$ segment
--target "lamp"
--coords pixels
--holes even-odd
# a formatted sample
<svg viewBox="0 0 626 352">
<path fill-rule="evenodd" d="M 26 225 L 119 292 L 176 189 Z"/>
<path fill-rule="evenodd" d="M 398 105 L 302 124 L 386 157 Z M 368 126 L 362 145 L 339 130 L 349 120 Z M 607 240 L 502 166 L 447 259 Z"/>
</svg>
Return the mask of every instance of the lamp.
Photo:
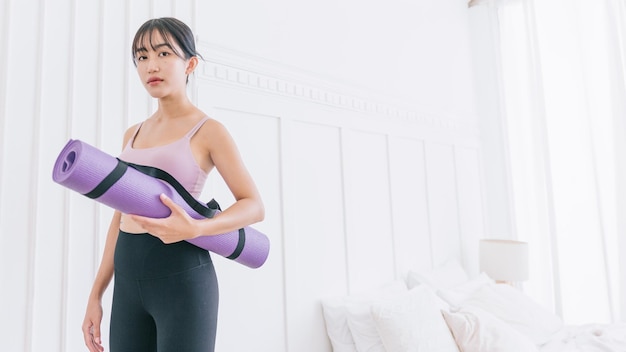
<svg viewBox="0 0 626 352">
<path fill-rule="evenodd" d="M 485 272 L 492 279 L 499 283 L 510 283 L 528 280 L 528 244 L 524 242 L 510 240 L 492 239 L 481 239 L 479 246 L 479 265 L 481 272 Z"/>
</svg>

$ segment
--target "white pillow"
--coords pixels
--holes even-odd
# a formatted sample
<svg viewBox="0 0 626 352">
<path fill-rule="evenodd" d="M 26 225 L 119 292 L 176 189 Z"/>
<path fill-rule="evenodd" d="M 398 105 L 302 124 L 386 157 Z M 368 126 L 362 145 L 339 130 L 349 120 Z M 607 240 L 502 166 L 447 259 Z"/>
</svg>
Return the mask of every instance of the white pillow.
<svg viewBox="0 0 626 352">
<path fill-rule="evenodd" d="M 506 284 L 493 284 L 489 285 L 484 285 L 470 295 L 469 297 L 459 305 L 464 308 L 469 307 L 476 307 L 488 312 L 500 319 L 519 332 L 528 338 L 536 345 L 541 345 L 547 342 L 553 334 L 557 333 L 562 328 L 563 324 L 562 320 L 557 316 L 542 307 L 518 289 Z"/>
<path fill-rule="evenodd" d="M 434 289 L 440 289 L 453 287 L 467 281 L 469 278 L 465 271 L 458 261 L 454 260 L 449 260 L 430 271 L 421 272 L 413 271 L 409 271 L 407 278 L 407 287 L 411 289 L 421 284 L 425 284 Z"/>
<path fill-rule="evenodd" d="M 477 308 L 465 308 L 455 313 L 442 311 L 444 318 L 448 325 L 461 352 L 538 352 L 537 348 L 530 340 L 495 317 Z"/>
<path fill-rule="evenodd" d="M 377 290 L 373 294 L 354 296 L 347 302 L 347 322 L 353 339 L 358 352 L 386 352 L 383 345 L 370 312 L 372 305 L 381 300 L 407 291 L 406 285 L 402 282 L 397 282 L 382 289 Z"/>
<path fill-rule="evenodd" d="M 371 308 L 372 317 L 375 322 L 376 327 L 386 351 L 395 352 L 459 352 L 453 337 L 440 311 L 448 308 L 447 304 L 437 297 L 431 289 L 423 285 L 406 292 L 373 304 Z"/>
<path fill-rule="evenodd" d="M 368 310 L 372 300 L 381 297 L 406 291 L 406 287 L 403 281 L 394 281 L 394 282 L 384 285 L 364 294 L 340 297 L 326 298 L 321 301 L 326 326 L 327 334 L 330 340 L 334 352 L 357 352 L 357 348 L 348 324 L 348 305 L 367 305 Z"/>
<path fill-rule="evenodd" d="M 495 284 L 495 281 L 491 279 L 488 275 L 484 273 L 480 273 L 479 275 L 459 285 L 446 289 L 441 289 L 437 290 L 437 295 L 440 297 L 450 305 L 453 306 L 458 306 L 462 302 L 470 297 L 474 292 L 482 287 L 482 286 L 490 284 Z"/>
<path fill-rule="evenodd" d="M 322 301 L 323 313 L 326 325 L 327 334 L 331 342 L 333 348 L 333 352 L 357 352 L 356 347 L 348 326 L 347 321 L 346 297 L 339 297 L 337 298 L 329 298 Z"/>
</svg>

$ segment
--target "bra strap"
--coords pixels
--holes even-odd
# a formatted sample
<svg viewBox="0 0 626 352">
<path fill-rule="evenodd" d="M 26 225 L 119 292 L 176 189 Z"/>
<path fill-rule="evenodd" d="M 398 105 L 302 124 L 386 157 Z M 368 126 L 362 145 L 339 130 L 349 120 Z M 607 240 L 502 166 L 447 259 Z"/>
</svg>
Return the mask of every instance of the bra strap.
<svg viewBox="0 0 626 352">
<path fill-rule="evenodd" d="M 208 116 L 205 116 L 202 120 L 197 123 L 186 135 L 186 136 L 189 140 L 200 128 L 209 118 Z"/>
</svg>

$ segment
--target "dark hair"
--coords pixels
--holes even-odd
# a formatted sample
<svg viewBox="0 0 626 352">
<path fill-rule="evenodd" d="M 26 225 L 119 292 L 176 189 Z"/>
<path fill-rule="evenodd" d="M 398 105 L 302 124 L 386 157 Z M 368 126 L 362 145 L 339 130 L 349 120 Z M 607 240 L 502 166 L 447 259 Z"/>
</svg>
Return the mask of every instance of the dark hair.
<svg viewBox="0 0 626 352">
<path fill-rule="evenodd" d="M 175 54 L 181 58 L 188 59 L 194 56 L 203 58 L 197 51 L 195 45 L 195 39 L 192 31 L 186 24 L 175 18 L 167 17 L 152 19 L 147 21 L 140 27 L 135 35 L 132 45 L 131 52 L 134 64 L 136 65 L 135 56 L 138 50 L 143 47 L 144 39 L 148 37 L 150 45 L 155 49 L 152 39 L 154 31 L 158 31 L 161 35 L 164 41 L 171 46 Z M 183 52 L 179 53 L 172 44 L 171 39 L 177 44 Z"/>
</svg>

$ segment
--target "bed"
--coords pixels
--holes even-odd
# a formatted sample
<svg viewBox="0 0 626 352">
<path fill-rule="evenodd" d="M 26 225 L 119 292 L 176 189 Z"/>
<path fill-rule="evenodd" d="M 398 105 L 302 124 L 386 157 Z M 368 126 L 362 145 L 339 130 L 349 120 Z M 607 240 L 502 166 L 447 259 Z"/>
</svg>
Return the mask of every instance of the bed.
<svg viewBox="0 0 626 352">
<path fill-rule="evenodd" d="M 564 325 L 561 319 L 535 302 L 518 289 L 509 285 L 496 283 L 484 274 L 470 278 L 456 261 L 450 261 L 427 273 L 409 272 L 405 280 L 392 282 L 363 293 L 340 297 L 327 297 L 321 301 L 327 333 L 334 352 L 626 352 L 626 324 L 591 324 L 575 326 Z"/>
</svg>

